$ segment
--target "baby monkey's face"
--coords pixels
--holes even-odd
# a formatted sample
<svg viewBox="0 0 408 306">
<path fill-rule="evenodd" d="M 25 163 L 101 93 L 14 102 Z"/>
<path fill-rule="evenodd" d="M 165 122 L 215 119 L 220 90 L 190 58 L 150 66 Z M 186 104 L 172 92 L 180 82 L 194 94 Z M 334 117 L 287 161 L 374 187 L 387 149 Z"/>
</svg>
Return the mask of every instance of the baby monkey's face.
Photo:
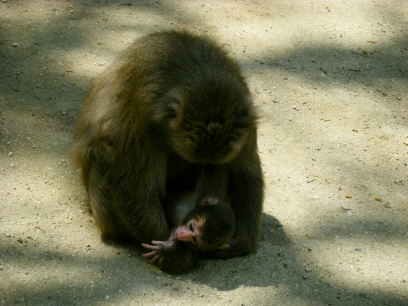
<svg viewBox="0 0 408 306">
<path fill-rule="evenodd" d="M 217 233 L 216 229 L 209 230 L 210 224 L 206 222 L 206 216 L 200 216 L 198 215 L 187 221 L 187 223 L 179 226 L 175 229 L 175 239 L 181 241 L 192 243 L 198 250 L 205 251 L 220 249 L 227 247 L 231 234 L 229 233 Z M 208 237 L 204 239 L 205 236 L 209 236 L 206 232 L 212 233 L 216 237 Z M 209 241 L 207 239 L 210 238 Z"/>
<path fill-rule="evenodd" d="M 199 247 L 204 243 L 201 238 L 206 223 L 205 219 L 200 216 L 194 216 L 186 222 L 175 229 L 175 239 L 180 241 L 189 242 L 198 247 Z"/>
<path fill-rule="evenodd" d="M 210 251 L 226 247 L 232 238 L 235 230 L 235 218 L 229 205 L 199 205 L 191 214 L 187 215 L 183 223 L 175 229 L 174 236 L 176 240 L 192 243 L 196 248 L 202 251 Z"/>
</svg>

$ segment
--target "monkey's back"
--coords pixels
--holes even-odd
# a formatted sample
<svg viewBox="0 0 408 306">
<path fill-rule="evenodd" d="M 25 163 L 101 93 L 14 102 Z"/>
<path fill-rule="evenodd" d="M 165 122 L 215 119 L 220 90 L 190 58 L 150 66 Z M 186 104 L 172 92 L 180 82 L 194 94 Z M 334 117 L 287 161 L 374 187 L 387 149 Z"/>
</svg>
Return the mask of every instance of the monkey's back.
<svg viewBox="0 0 408 306">
<path fill-rule="evenodd" d="M 142 104 L 147 104 L 166 93 L 175 86 L 188 87 L 193 87 L 195 82 L 199 85 L 211 80 L 221 79 L 227 76 L 238 77 L 240 82 L 244 83 L 239 66 L 229 57 L 225 51 L 209 38 L 191 34 L 187 32 L 167 31 L 151 34 L 140 38 L 124 51 L 112 65 L 96 79 L 90 95 L 102 96 L 98 99 L 93 99 L 93 104 L 120 103 L 132 103 L 133 108 L 146 107 Z M 100 105 L 95 105 L 94 111 L 101 112 Z M 103 90 L 109 83 L 109 92 Z M 129 96 L 134 98 L 129 101 Z"/>
<path fill-rule="evenodd" d="M 95 79 L 89 94 L 81 110 L 81 117 L 75 131 L 76 139 L 86 135 L 87 138 L 103 138 L 107 135 L 123 135 L 122 130 L 134 131 L 141 135 L 149 123 L 146 118 L 152 118 L 153 108 L 160 102 L 160 98 L 174 88 L 182 88 L 193 93 L 197 96 L 204 96 L 207 90 L 222 83 L 234 84 L 226 86 L 232 90 L 219 90 L 223 92 L 231 92 L 239 90 L 248 91 L 239 67 L 232 58 L 230 58 L 224 50 L 209 38 L 191 34 L 187 32 L 169 31 L 155 33 L 139 38 L 132 44 L 100 75 Z M 206 104 L 212 101 L 208 98 L 205 105 L 193 105 L 199 113 L 204 106 L 209 111 L 212 106 Z M 226 104 L 225 108 L 231 107 Z"/>
</svg>

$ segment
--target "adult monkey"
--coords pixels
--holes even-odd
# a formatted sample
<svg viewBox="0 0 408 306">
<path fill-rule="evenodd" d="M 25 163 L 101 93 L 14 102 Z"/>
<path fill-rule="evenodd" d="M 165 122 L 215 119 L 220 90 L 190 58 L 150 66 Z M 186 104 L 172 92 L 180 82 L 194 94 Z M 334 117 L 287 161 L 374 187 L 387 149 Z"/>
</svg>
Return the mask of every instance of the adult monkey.
<svg viewBox="0 0 408 306">
<path fill-rule="evenodd" d="M 151 34 L 137 40 L 103 73 L 97 78 L 81 110 L 81 114 L 75 132 L 74 152 L 77 165 L 82 168 L 82 178 L 88 193 L 91 209 L 104 240 L 128 240 L 148 243 L 154 240 L 166 240 L 170 232 L 163 205 L 170 193 L 194 189 L 199 185 L 197 199 L 202 199 L 225 185 L 225 190 L 218 191 L 227 193 L 236 218 L 236 231 L 229 248 L 212 252 L 209 256 L 225 258 L 242 255 L 255 251 L 263 200 L 263 177 L 257 149 L 257 129 L 256 116 L 248 88 L 238 65 L 213 40 L 183 32 L 170 31 Z M 200 175 L 203 166 L 213 168 L 209 175 Z M 224 177 L 228 177 L 228 184 L 219 183 Z"/>
</svg>

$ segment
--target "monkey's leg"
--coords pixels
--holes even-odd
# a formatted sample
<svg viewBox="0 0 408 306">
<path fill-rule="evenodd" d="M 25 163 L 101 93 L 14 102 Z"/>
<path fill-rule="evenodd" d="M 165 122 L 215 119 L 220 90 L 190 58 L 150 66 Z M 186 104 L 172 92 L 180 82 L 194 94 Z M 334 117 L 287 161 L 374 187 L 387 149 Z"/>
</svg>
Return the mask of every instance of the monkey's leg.
<svg viewBox="0 0 408 306">
<path fill-rule="evenodd" d="M 160 200 L 153 201 L 151 200 L 143 202 L 142 200 L 135 201 L 131 201 L 121 206 L 119 213 L 121 221 L 125 224 L 131 235 L 139 242 L 149 242 L 153 240 L 166 240 L 169 236 L 170 231 L 164 210 L 162 209 Z"/>
<path fill-rule="evenodd" d="M 228 195 L 230 199 L 230 205 L 234 212 L 236 220 L 236 232 L 228 248 L 211 252 L 208 257 L 226 258 L 245 255 L 256 251 L 257 242 L 259 233 L 263 203 L 264 185 L 263 177 L 260 160 L 256 148 L 256 130 L 250 137 L 251 140 L 232 164 L 229 170 L 228 181 Z"/>
<path fill-rule="evenodd" d="M 112 194 L 112 210 L 114 210 L 120 222 L 135 241 L 148 243 L 154 240 L 165 240 L 170 236 L 170 231 L 163 204 L 163 199 L 165 195 L 165 165 L 163 159 L 158 156 L 155 156 L 153 151 L 148 157 L 133 152 L 128 154 L 130 157 L 138 156 L 137 164 L 131 160 L 124 159 L 115 161 L 115 164 L 111 166 L 107 174 Z"/>
<path fill-rule="evenodd" d="M 101 175 L 96 169 L 91 167 L 89 174 L 88 187 L 88 194 L 90 206 L 97 225 L 101 231 L 103 241 L 112 241 L 123 242 L 128 241 L 145 242 L 149 242 L 153 240 L 166 239 L 169 235 L 169 230 L 166 218 L 159 201 L 153 202 L 139 202 L 129 199 L 132 195 L 127 193 L 126 189 L 119 190 L 109 183 L 109 178 L 105 175 Z"/>
<path fill-rule="evenodd" d="M 96 224 L 100 230 L 102 240 L 106 242 L 113 241 L 119 242 L 123 241 L 127 241 L 130 237 L 119 223 L 112 207 L 112 199 L 110 194 L 108 191 L 107 178 L 100 174 L 98 170 L 94 167 L 90 167 L 88 175 L 88 194 L 89 204 Z"/>
<path fill-rule="evenodd" d="M 232 170 L 230 174 L 230 189 L 231 205 L 236 217 L 236 232 L 230 247 L 224 250 L 220 250 L 220 257 L 226 257 L 241 256 L 256 251 L 257 242 L 260 228 L 263 200 L 263 193 L 264 183 L 258 155 L 255 154 L 246 161 L 252 165 L 248 168 L 240 168 Z"/>
<path fill-rule="evenodd" d="M 128 152 L 120 158 L 114 158 L 119 153 L 113 153 L 115 148 L 102 139 L 91 144 L 87 148 L 83 164 L 84 175 L 90 202 L 96 222 L 102 233 L 102 237 L 117 240 L 130 240 L 136 242 L 149 242 L 153 240 L 166 240 L 170 232 L 161 199 L 164 193 L 164 187 L 165 169 L 163 158 L 151 154 L 147 156 L 139 152 Z M 133 159 L 138 156 L 137 161 Z"/>
</svg>

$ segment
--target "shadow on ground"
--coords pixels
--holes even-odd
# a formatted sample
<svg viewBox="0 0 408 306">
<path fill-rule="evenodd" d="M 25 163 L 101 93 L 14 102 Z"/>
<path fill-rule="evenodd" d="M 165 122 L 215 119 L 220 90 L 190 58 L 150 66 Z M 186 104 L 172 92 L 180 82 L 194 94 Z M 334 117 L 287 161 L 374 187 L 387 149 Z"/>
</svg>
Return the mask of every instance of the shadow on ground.
<svg viewBox="0 0 408 306">
<path fill-rule="evenodd" d="M 28 239 L 20 239 L 17 245 L 8 238 L 0 240 L 0 256 L 3 267 L 19 265 L 27 274 L 38 273 L 38 282 L 45 281 L 40 274 L 51 268 L 47 273 L 64 270 L 68 277 L 47 280 L 47 286 L 40 286 L 41 290 L 33 283 L 17 282 L 12 276 L 13 290 L 2 297 L 5 305 L 25 302 L 31 305 L 64 305 L 69 304 L 92 305 L 106 299 L 114 301 L 138 292 L 154 291 L 173 286 L 172 281 L 178 277 L 162 275 L 155 283 L 150 280 L 139 281 L 134 275 L 140 275 L 141 268 L 153 271 L 130 251 L 118 248 L 116 255 L 106 258 L 98 258 L 97 254 L 80 256 L 32 244 Z M 311 263 L 304 254 L 314 250 L 301 245 L 294 246 L 285 233 L 284 227 L 272 216 L 264 215 L 264 222 L 259 250 L 257 254 L 246 257 L 227 260 L 211 260 L 203 262 L 197 270 L 181 277 L 185 280 L 215 288 L 220 291 L 227 291 L 242 287 L 273 287 L 286 289 L 288 299 L 300 299 L 306 301 L 309 306 L 321 303 L 328 305 L 406 305 L 408 300 L 376 288 L 369 290 L 359 290 L 334 285 L 321 279 L 318 266 L 311 270 L 304 269 Z M 343 235 L 337 228 L 341 227 L 341 223 L 331 225 L 333 232 L 326 232 L 323 239 L 330 240 L 335 235 Z M 382 234 L 382 228 L 374 227 L 372 231 Z M 347 224 L 349 228 L 360 227 L 360 225 Z M 265 304 L 267 300 L 261 299 L 258 303 Z M 270 304 L 274 301 L 271 297 Z"/>
</svg>

